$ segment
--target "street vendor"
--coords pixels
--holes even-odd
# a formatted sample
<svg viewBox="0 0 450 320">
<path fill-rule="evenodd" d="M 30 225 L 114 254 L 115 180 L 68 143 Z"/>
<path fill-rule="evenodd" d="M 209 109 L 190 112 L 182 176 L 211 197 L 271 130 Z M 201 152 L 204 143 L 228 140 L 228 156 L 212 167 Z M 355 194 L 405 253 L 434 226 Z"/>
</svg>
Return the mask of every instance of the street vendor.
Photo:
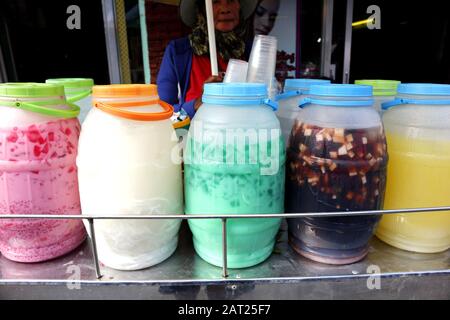
<svg viewBox="0 0 450 320">
<path fill-rule="evenodd" d="M 192 33 L 186 37 L 171 41 L 167 47 L 160 68 L 157 81 L 159 95 L 162 100 L 174 106 L 175 112 L 184 110 L 192 119 L 202 104 L 203 87 L 205 83 L 222 82 L 229 59 L 238 59 L 247 60 L 251 49 L 251 43 L 247 45 L 245 40 L 248 33 L 247 20 L 253 13 L 256 7 L 258 0 L 212 0 L 216 39 L 219 72 L 219 76 L 212 76 L 208 37 L 206 12 L 204 0 L 182 0 L 180 6 L 180 13 L 182 21 L 192 28 Z"/>
</svg>

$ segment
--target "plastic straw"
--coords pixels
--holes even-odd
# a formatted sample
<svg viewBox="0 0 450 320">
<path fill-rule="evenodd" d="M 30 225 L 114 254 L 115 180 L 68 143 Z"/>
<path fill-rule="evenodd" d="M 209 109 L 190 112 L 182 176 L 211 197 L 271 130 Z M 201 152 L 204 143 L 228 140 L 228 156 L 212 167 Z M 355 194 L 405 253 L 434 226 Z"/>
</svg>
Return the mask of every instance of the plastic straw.
<svg viewBox="0 0 450 320">
<path fill-rule="evenodd" d="M 213 11 L 212 0 L 205 0 L 207 17 L 208 33 L 210 54 L 211 66 L 212 75 L 214 76 L 218 76 L 218 65 L 217 54 L 215 34 L 214 20 Z"/>
</svg>

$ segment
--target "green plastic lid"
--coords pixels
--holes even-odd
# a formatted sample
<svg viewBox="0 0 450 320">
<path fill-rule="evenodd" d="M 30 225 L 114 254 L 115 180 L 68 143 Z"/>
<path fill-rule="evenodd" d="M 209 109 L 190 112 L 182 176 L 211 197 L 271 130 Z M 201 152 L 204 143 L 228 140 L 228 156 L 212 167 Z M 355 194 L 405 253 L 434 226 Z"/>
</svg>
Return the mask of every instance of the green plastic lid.
<svg viewBox="0 0 450 320">
<path fill-rule="evenodd" d="M 53 79 L 50 79 L 46 80 L 46 83 L 53 84 L 58 84 L 62 85 L 66 88 L 68 89 L 83 88 L 89 87 L 90 88 L 94 86 L 94 81 L 93 79 L 85 78 L 57 78 Z"/>
<path fill-rule="evenodd" d="M 395 96 L 397 93 L 398 86 L 402 83 L 400 81 L 390 80 L 357 80 L 356 79 L 355 84 L 362 85 L 369 85 L 373 87 L 373 95 L 376 96 Z"/>
<path fill-rule="evenodd" d="M 4 84 L 0 84 L 0 97 L 21 98 L 35 98 L 63 96 L 65 95 L 64 88 L 62 85 L 51 84 L 35 83 L 6 83 Z"/>
</svg>

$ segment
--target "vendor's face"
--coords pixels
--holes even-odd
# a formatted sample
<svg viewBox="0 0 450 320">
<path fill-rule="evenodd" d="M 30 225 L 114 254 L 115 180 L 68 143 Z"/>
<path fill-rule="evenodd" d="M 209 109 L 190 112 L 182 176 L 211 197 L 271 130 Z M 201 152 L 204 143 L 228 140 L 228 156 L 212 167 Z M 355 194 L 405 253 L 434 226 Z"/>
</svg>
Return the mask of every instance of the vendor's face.
<svg viewBox="0 0 450 320">
<path fill-rule="evenodd" d="M 280 5 L 280 0 L 264 0 L 259 3 L 255 12 L 254 23 L 254 33 L 257 35 L 268 35 L 272 30 L 274 26 L 278 13 Z"/>
<path fill-rule="evenodd" d="M 239 25 L 240 21 L 240 0 L 213 0 L 213 11 L 214 15 L 215 29 L 221 32 L 229 32 L 235 29 Z"/>
</svg>

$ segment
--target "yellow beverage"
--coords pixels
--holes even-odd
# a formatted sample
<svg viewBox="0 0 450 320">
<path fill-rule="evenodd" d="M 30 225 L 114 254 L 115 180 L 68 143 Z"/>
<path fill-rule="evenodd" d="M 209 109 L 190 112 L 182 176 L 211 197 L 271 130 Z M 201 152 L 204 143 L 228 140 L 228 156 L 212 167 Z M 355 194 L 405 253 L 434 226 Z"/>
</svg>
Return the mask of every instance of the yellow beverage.
<svg viewBox="0 0 450 320">
<path fill-rule="evenodd" d="M 450 140 L 419 140 L 415 137 L 419 134 L 412 129 L 407 135 L 387 134 L 389 158 L 387 186 L 384 207 L 386 209 L 394 209 L 427 207 L 450 206 Z M 444 251 L 450 248 L 450 212 L 387 215 L 383 216 L 376 234 L 383 241 L 398 248 L 414 252 L 431 253 Z"/>
</svg>

